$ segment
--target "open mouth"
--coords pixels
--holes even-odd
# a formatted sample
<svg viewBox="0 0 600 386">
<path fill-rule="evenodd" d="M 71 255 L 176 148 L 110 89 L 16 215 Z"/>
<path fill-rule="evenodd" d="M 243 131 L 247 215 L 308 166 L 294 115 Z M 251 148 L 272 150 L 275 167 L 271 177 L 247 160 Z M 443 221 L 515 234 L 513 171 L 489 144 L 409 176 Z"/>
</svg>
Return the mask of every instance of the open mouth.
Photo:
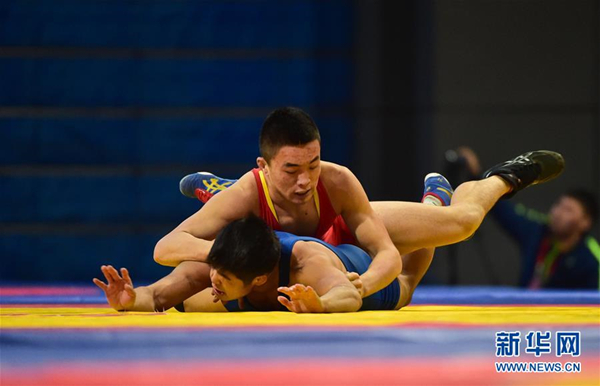
<svg viewBox="0 0 600 386">
<path fill-rule="evenodd" d="M 220 296 L 226 295 L 224 294 L 226 293 L 222 291 L 215 287 L 212 287 L 212 289 L 213 295 Z"/>
<path fill-rule="evenodd" d="M 310 192 L 310 188 L 309 190 L 307 190 L 303 192 L 296 192 L 295 194 L 299 197 L 304 197 Z"/>
</svg>

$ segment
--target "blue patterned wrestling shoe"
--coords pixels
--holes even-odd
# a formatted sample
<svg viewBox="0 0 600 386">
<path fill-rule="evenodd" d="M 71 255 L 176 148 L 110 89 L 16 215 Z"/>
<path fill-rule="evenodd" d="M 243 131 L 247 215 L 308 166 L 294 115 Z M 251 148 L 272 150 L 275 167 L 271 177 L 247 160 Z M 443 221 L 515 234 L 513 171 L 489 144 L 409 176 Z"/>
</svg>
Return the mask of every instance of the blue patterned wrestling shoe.
<svg viewBox="0 0 600 386">
<path fill-rule="evenodd" d="M 422 201 L 425 203 L 430 202 L 434 204 L 438 202 L 442 206 L 450 206 L 452 196 L 454 191 L 450 183 L 445 177 L 438 173 L 429 173 L 424 180 L 424 193 Z"/>
<path fill-rule="evenodd" d="M 216 176 L 214 174 L 207 172 L 199 172 L 190 174 L 181 179 L 179 186 L 180 188 L 180 192 L 184 195 L 191 198 L 196 198 L 202 202 L 205 203 L 216 194 L 234 184 L 237 180 L 224 179 Z"/>
</svg>

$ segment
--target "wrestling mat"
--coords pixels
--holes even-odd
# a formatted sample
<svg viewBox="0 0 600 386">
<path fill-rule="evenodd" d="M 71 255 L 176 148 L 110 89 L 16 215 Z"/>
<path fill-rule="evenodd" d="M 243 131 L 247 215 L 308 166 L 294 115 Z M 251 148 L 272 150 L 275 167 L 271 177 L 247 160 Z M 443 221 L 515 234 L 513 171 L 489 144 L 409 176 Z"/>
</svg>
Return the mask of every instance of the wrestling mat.
<svg viewBox="0 0 600 386">
<path fill-rule="evenodd" d="M 107 307 L 101 291 L 92 286 L 60 286 L 44 287 L 0 285 L 0 385 L 184 385 L 195 384 L 218 385 L 580 385 L 598 385 L 600 378 L 600 295 L 598 291 L 527 291 L 509 288 L 471 287 L 422 287 L 417 289 L 411 305 L 400 311 L 379 311 L 329 315 L 325 314 L 298 315 L 286 312 L 214 314 L 186 314 L 172 310 L 162 313 L 119 313 Z M 578 332 L 578 340 L 562 341 L 561 333 L 571 337 Z"/>
</svg>

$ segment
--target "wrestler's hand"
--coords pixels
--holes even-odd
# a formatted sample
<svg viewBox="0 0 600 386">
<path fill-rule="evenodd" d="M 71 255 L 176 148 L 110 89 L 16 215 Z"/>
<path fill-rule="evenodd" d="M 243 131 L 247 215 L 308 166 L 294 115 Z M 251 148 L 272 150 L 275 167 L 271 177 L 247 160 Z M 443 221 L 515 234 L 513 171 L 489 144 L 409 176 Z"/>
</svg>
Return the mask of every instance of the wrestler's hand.
<svg viewBox="0 0 600 386">
<path fill-rule="evenodd" d="M 290 297 L 290 300 L 283 296 L 278 296 L 278 301 L 290 311 L 297 313 L 321 313 L 325 311 L 321 300 L 319 296 L 313 288 L 309 286 L 305 286 L 301 284 L 295 284 L 290 287 L 279 287 L 278 291 Z"/>
<path fill-rule="evenodd" d="M 364 297 L 364 289 L 363 284 L 361 278 L 359 274 L 355 272 L 346 272 L 346 276 L 348 279 L 354 286 L 357 289 L 361 296 L 361 298 Z"/>
<path fill-rule="evenodd" d="M 93 279 L 93 282 L 104 291 L 108 302 L 111 307 L 116 310 L 119 311 L 131 309 L 135 303 L 136 295 L 134 290 L 132 281 L 126 268 L 121 268 L 121 277 L 116 269 L 109 265 L 110 266 L 101 266 L 101 270 L 105 277 L 108 283 L 107 284 L 96 278 Z"/>
</svg>

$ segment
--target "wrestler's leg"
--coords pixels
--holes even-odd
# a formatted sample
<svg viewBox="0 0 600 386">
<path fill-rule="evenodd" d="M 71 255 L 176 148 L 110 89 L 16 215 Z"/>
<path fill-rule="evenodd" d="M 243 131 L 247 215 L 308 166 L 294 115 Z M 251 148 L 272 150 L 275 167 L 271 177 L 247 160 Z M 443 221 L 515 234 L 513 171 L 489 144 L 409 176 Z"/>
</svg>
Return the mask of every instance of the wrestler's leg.
<svg viewBox="0 0 600 386">
<path fill-rule="evenodd" d="M 227 312 L 227 310 L 221 301 L 215 302 L 213 301 L 214 297 L 213 297 L 211 288 L 207 288 L 186 299 L 183 303 L 184 308 L 185 312 Z"/>
<path fill-rule="evenodd" d="M 454 193 L 450 207 L 426 207 L 419 204 L 385 202 L 372 204 L 373 208 L 382 217 L 390 235 L 400 251 L 406 253 L 416 249 L 446 245 L 464 240 L 475 232 L 492 206 L 503 196 L 510 196 L 527 187 L 552 180 L 563 172 L 565 165 L 564 158 L 559 153 L 543 150 L 526 153 L 495 166 L 484 173 L 484 179 L 465 183 L 459 186 Z"/>
<path fill-rule="evenodd" d="M 411 301 L 415 290 L 430 266 L 435 250 L 434 248 L 424 248 L 408 254 L 402 255 L 403 267 L 402 273 L 398 277 L 401 289 L 400 298 L 398 303 L 395 309 L 397 310 L 408 305 Z"/>
<path fill-rule="evenodd" d="M 387 202 L 371 202 L 372 207 L 384 223 L 392 240 L 402 255 L 423 248 L 431 248 L 459 242 L 471 236 L 479 227 L 485 216 L 497 201 L 501 197 L 512 190 L 502 177 L 494 176 L 483 180 L 466 182 L 462 184 L 455 190 L 450 206 L 440 207 L 420 203 L 385 201 Z"/>
</svg>

